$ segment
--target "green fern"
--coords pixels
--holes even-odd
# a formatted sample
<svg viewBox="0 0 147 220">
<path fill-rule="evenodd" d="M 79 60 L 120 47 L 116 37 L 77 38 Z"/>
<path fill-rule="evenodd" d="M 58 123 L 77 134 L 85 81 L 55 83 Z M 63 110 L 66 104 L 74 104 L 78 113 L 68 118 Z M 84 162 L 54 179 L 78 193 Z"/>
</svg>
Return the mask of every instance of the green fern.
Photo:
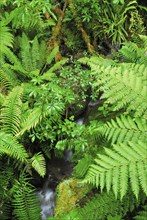
<svg viewBox="0 0 147 220">
<path fill-rule="evenodd" d="M 87 201 L 86 204 L 82 205 L 82 207 L 78 207 L 74 209 L 61 218 L 62 219 L 69 219 L 69 217 L 73 217 L 73 219 L 82 220 L 84 219 L 89 220 L 103 220 L 108 219 L 111 217 L 109 216 L 114 217 L 117 215 L 121 216 L 122 218 L 126 216 L 128 212 L 131 212 L 141 204 L 142 204 L 142 201 L 140 200 L 136 200 L 135 196 L 134 196 L 131 191 L 128 195 L 129 196 L 124 197 L 122 201 L 121 201 L 118 199 L 116 199 L 112 191 L 108 195 L 106 192 L 104 192 L 100 194 L 96 194 Z M 145 201 L 145 195 L 144 197 L 141 193 L 142 199 L 143 197 Z"/>
<path fill-rule="evenodd" d="M 41 121 L 42 117 L 42 108 L 38 108 L 40 107 L 36 108 L 32 109 L 34 110 L 28 111 L 29 115 L 27 114 L 28 115 L 24 118 L 23 119 L 22 123 L 21 121 L 21 126 L 20 131 L 16 134 L 16 138 L 17 137 L 21 135 L 25 133 L 24 132 L 31 129 L 32 128 L 36 127 L 37 124 Z"/>
<path fill-rule="evenodd" d="M 145 142 L 147 141 L 146 138 L 146 134 L 147 130 L 146 121 L 139 118 L 134 118 L 134 119 L 129 116 L 127 116 L 121 115 L 120 117 L 116 117 L 116 119 L 115 120 L 111 119 L 111 121 L 106 123 L 103 127 L 103 129 L 99 129 L 104 131 L 100 132 L 109 140 L 111 140 L 111 143 L 126 143 L 129 141 L 138 142 L 136 141 L 141 140 Z"/>
<path fill-rule="evenodd" d="M 85 157 L 80 160 L 79 161 L 77 165 L 76 165 L 74 169 L 75 173 L 75 175 L 79 178 L 83 178 L 87 172 L 90 165 L 92 161 L 92 157 L 89 155 L 85 155 Z"/>
<path fill-rule="evenodd" d="M 139 190 L 142 188 L 147 195 L 147 187 L 146 185 L 147 179 L 145 174 L 147 170 L 146 164 L 147 156 L 146 158 L 147 153 L 146 144 L 142 142 L 135 143 L 130 142 L 127 144 L 122 143 L 117 145 L 112 145 L 114 146 L 113 151 L 105 147 L 105 154 L 98 154 L 95 160 L 95 164 L 91 165 L 87 174 L 83 182 L 90 183 L 96 185 L 96 187 L 100 186 L 102 192 L 105 186 L 108 192 L 109 192 L 112 186 L 112 188 L 116 197 L 118 197 L 118 193 L 120 193 L 121 200 L 126 193 L 127 193 L 129 184 L 130 184 L 133 192 L 138 199 Z"/>
<path fill-rule="evenodd" d="M 15 159 L 19 160 L 23 162 L 27 162 L 27 160 L 28 156 L 26 151 L 22 145 L 18 143 L 16 139 L 10 134 L 4 133 L 5 132 L 0 132 L 0 147 L 1 145 L 0 152 L 0 156 L 5 154 L 9 156 L 14 158 Z"/>
<path fill-rule="evenodd" d="M 16 219 L 23 220 L 33 220 L 31 219 L 41 220 L 41 212 L 39 202 L 39 200 L 35 194 L 35 190 L 33 186 L 29 183 L 29 179 L 27 178 L 23 175 L 21 175 L 18 181 L 16 180 L 14 185 L 11 190 L 11 193 L 13 196 L 12 204 L 14 208 L 14 215 Z"/>
<path fill-rule="evenodd" d="M 13 46 L 13 40 L 14 40 L 13 36 L 10 32 L 9 26 L 8 28 L 1 20 L 0 22 L 0 42 L 1 54 L 4 54 L 5 56 L 5 52 L 9 50 L 8 48 L 12 48 Z"/>
<path fill-rule="evenodd" d="M 143 210 L 141 211 L 139 211 L 138 215 L 133 218 L 136 220 L 146 220 L 147 216 L 147 205 L 145 205 L 144 207 L 143 205 Z"/>
<path fill-rule="evenodd" d="M 0 87 L 2 87 L 2 86 L 8 90 L 12 87 L 12 82 L 9 76 L 1 69 L 0 70 Z"/>
<path fill-rule="evenodd" d="M 22 100 L 23 88 L 21 87 L 15 87 L 9 94 L 6 98 L 5 102 L 4 102 L 1 114 L 1 116 L 2 130 L 6 131 L 8 133 L 15 135 L 19 132 L 20 126 L 21 114 Z"/>
<path fill-rule="evenodd" d="M 120 56 L 127 62 L 133 62 L 131 63 L 135 62 L 135 63 L 147 65 L 147 55 L 146 57 L 147 47 L 146 43 L 147 41 L 147 37 L 145 36 L 137 36 L 140 38 L 140 42 L 142 38 L 143 39 L 142 42 L 142 48 L 140 43 L 138 46 L 136 43 L 130 42 L 125 42 L 124 45 L 119 51 Z"/>
<path fill-rule="evenodd" d="M 99 91 L 103 91 L 104 92 L 101 98 L 107 99 L 107 102 L 113 105 L 114 107 L 114 111 L 121 109 L 126 109 L 126 112 L 129 113 L 133 111 L 135 117 L 139 117 L 141 116 L 145 118 L 147 118 L 146 102 L 147 96 L 147 86 L 146 86 L 144 81 L 146 74 L 147 70 L 145 66 L 143 65 L 136 64 L 132 65 L 128 64 L 119 64 L 118 66 L 114 67 L 109 65 L 108 67 L 96 65 L 90 62 L 90 66 L 92 67 L 93 73 L 93 77 L 94 75 L 97 79 L 97 80 L 94 86 L 99 87 Z"/>
<path fill-rule="evenodd" d="M 31 158 L 31 162 L 32 166 L 41 177 L 44 177 L 46 173 L 46 166 L 45 159 L 41 153 L 37 153 Z"/>
</svg>

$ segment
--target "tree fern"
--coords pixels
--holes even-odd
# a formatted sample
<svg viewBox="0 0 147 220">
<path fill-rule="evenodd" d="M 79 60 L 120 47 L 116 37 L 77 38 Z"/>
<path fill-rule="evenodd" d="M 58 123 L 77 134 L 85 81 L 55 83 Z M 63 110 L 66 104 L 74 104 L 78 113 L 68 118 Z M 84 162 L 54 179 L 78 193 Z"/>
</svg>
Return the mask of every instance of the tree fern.
<svg viewBox="0 0 147 220">
<path fill-rule="evenodd" d="M 102 192 L 105 186 L 108 192 L 109 192 L 111 188 L 111 186 L 117 198 L 119 192 L 122 200 L 123 197 L 127 192 L 129 184 L 131 184 L 131 187 L 133 192 L 138 199 L 139 190 L 142 188 L 145 193 L 147 194 L 147 187 L 146 185 L 147 179 L 145 174 L 147 170 L 146 164 L 147 156 L 146 158 L 147 153 L 146 144 L 142 142 L 134 143 L 130 142 L 127 144 L 123 144 L 123 143 L 116 145 L 112 145 L 114 146 L 113 150 L 111 150 L 107 148 L 105 148 L 105 154 L 99 154 L 97 155 L 97 159 L 95 159 L 95 164 L 91 165 L 87 174 L 85 178 L 84 182 L 89 183 L 96 185 L 96 187 L 100 186 Z"/>
<path fill-rule="evenodd" d="M 21 114 L 22 100 L 23 88 L 21 87 L 15 87 L 9 94 L 6 98 L 5 102 L 4 102 L 1 114 L 2 130 L 6 131 L 8 133 L 15 135 L 17 133 L 18 133 L 20 126 Z"/>
<path fill-rule="evenodd" d="M 102 66 L 102 67 L 94 64 L 90 64 L 93 70 L 93 74 L 97 79 L 96 83 L 94 84 L 100 89 L 98 90 L 104 91 L 102 98 L 106 98 L 108 103 L 110 103 L 114 105 L 114 110 L 125 109 L 126 109 L 127 113 L 132 112 L 133 110 L 135 118 L 136 117 L 142 116 L 146 118 L 147 118 L 146 102 L 147 94 L 146 92 L 147 88 L 145 84 L 144 83 L 144 78 L 146 74 L 147 70 L 144 66 L 133 65 L 134 69 L 131 68 L 129 64 L 119 64 L 118 67 L 114 67 L 110 66 L 106 67 Z"/>
<path fill-rule="evenodd" d="M 26 162 L 28 157 L 27 153 L 22 145 L 18 143 L 16 139 L 10 134 L 4 133 L 5 132 L 0 132 L 0 147 L 1 145 L 0 152 L 0 156 L 5 154 L 9 156 L 14 158 L 15 159 L 19 160 L 23 162 Z"/>
<path fill-rule="evenodd" d="M 13 196 L 12 204 L 14 208 L 14 215 L 16 219 L 23 220 L 33 220 L 31 219 L 41 220 L 41 212 L 39 204 L 39 200 L 35 194 L 35 190 L 32 185 L 27 181 L 29 181 L 28 177 L 27 179 L 22 173 L 18 181 L 16 180 L 14 185 L 12 189 L 11 188 L 11 192 Z"/>
</svg>

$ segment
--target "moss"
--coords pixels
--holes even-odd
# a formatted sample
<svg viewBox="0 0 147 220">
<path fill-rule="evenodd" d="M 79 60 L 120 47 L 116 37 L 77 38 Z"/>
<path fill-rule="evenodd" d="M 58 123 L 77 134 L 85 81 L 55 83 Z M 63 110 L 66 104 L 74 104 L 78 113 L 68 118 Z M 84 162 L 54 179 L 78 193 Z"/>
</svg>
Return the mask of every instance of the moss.
<svg viewBox="0 0 147 220">
<path fill-rule="evenodd" d="M 58 185 L 57 190 L 56 206 L 55 211 L 55 215 L 56 217 L 60 217 L 62 215 L 67 213 L 71 210 L 76 207 L 80 199 L 84 197 L 89 190 L 89 187 L 84 185 L 80 183 L 75 179 L 74 178 L 70 178 L 70 179 L 65 180 Z"/>
</svg>

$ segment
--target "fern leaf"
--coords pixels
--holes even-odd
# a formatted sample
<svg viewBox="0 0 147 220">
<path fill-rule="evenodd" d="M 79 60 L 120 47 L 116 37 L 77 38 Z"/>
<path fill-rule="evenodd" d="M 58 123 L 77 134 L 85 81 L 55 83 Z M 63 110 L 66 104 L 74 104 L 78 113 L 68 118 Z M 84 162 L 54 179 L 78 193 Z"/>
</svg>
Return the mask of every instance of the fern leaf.
<svg viewBox="0 0 147 220">
<path fill-rule="evenodd" d="M 98 158 L 96 159 L 95 160 L 95 164 L 91 165 L 86 176 L 83 182 L 95 184 L 96 186 L 98 175 L 100 179 L 98 186 L 100 186 L 100 187 L 102 191 L 105 185 L 108 191 L 109 191 L 112 186 L 112 188 L 116 197 L 120 192 L 121 198 L 121 200 L 126 193 L 128 189 L 129 179 L 130 179 L 131 188 L 137 198 L 139 193 L 140 188 L 142 188 L 145 193 L 146 194 L 147 194 L 147 190 L 146 183 L 147 180 L 145 175 L 144 174 L 146 171 L 145 163 L 146 165 L 147 156 L 146 158 L 147 153 L 146 146 L 141 142 L 140 141 L 137 145 L 131 142 L 130 141 L 127 145 L 123 144 L 115 145 L 113 150 L 106 148 L 105 149 L 106 154 L 104 155 L 98 154 Z M 146 154 L 142 155 L 142 153 L 140 153 L 140 144 L 145 149 L 146 153 Z M 143 169 L 141 173 L 139 172 L 138 167 Z M 134 146 L 133 148 L 130 146 Z"/>
<path fill-rule="evenodd" d="M 19 132 L 20 126 L 21 114 L 22 100 L 23 88 L 21 87 L 15 87 L 9 94 L 6 98 L 5 102 L 4 102 L 1 114 L 1 121 L 3 125 L 3 127 L 2 129 L 8 133 L 15 135 L 15 134 Z"/>
<path fill-rule="evenodd" d="M 0 155 L 7 154 L 9 156 L 13 157 L 15 159 L 23 161 L 21 162 L 26 162 L 28 157 L 27 153 L 22 145 L 18 143 L 16 139 L 11 135 L 3 132 L 0 132 L 0 147 L 1 145 L 0 151 Z"/>
<path fill-rule="evenodd" d="M 147 216 L 147 205 L 145 205 L 144 207 L 143 205 L 143 210 L 138 213 L 139 214 L 132 219 L 139 220 L 146 220 Z"/>
<path fill-rule="evenodd" d="M 37 37 L 35 37 L 33 41 L 32 48 L 31 47 L 32 51 L 31 49 L 32 59 L 32 70 L 35 70 L 39 68 L 39 66 L 38 63 L 39 65 L 40 55 L 41 55 L 39 50 L 40 48 L 39 47 L 39 43 Z"/>
<path fill-rule="evenodd" d="M 38 173 L 41 177 L 44 177 L 46 173 L 46 166 L 45 159 L 41 153 L 37 153 L 31 158 L 31 162 L 32 166 Z"/>
<path fill-rule="evenodd" d="M 55 58 L 57 54 L 59 51 L 59 47 L 58 46 L 54 48 L 48 56 L 47 60 L 47 64 L 51 64 L 51 63 Z"/>
<path fill-rule="evenodd" d="M 61 60 L 56 63 L 46 72 L 41 76 L 41 78 L 47 80 L 51 80 L 53 72 L 56 70 L 60 69 L 62 66 L 63 65 L 67 62 L 67 59 L 63 59 Z"/>
<path fill-rule="evenodd" d="M 146 122 L 140 118 L 133 118 L 129 116 L 127 116 L 121 115 L 120 117 L 116 117 L 116 119 L 111 119 L 111 121 L 106 123 L 103 127 L 102 134 L 106 136 L 105 137 L 113 143 L 127 143 L 128 141 L 132 141 L 134 142 L 140 140 L 146 142 L 146 133 L 147 131 Z"/>
<path fill-rule="evenodd" d="M 11 190 L 13 193 L 13 197 L 12 204 L 14 208 L 14 212 L 15 218 L 19 219 L 20 220 L 27 220 L 32 219 L 41 220 L 41 212 L 39 202 L 39 200 L 35 194 L 35 190 L 32 185 L 28 182 L 30 180 L 22 175 L 21 175 L 18 182 L 17 180 L 15 183 L 15 184 Z"/>
<path fill-rule="evenodd" d="M 21 45 L 21 52 L 20 50 L 21 55 L 22 65 L 25 70 L 29 72 L 30 71 L 32 70 L 32 61 L 31 52 L 31 48 L 29 40 L 27 36 L 25 36 L 27 35 L 23 33 L 22 35 L 21 42 L 20 47 Z"/>
<path fill-rule="evenodd" d="M 0 70 L 0 86 L 2 86 L 6 88 L 8 91 L 12 86 L 12 81 L 11 80 L 5 72 L 1 69 Z"/>
<path fill-rule="evenodd" d="M 89 155 L 85 155 L 85 157 L 80 160 L 79 161 L 77 165 L 76 165 L 74 169 L 75 171 L 76 176 L 79 178 L 83 178 L 85 175 L 88 169 L 90 164 L 91 164 L 92 160 L 92 157 Z"/>
<path fill-rule="evenodd" d="M 9 27 L 5 26 L 3 22 L 0 22 L 0 43 L 1 53 L 5 53 L 5 49 L 8 47 L 12 48 L 13 44 L 13 40 L 14 40 L 13 36 L 10 32 L 10 31 Z"/>
<path fill-rule="evenodd" d="M 124 64 L 117 67 L 108 66 L 106 69 L 104 66 L 93 65 L 91 64 L 92 65 L 93 73 L 97 79 L 97 86 L 99 86 L 99 90 L 104 91 L 102 98 L 106 98 L 108 103 L 110 103 L 114 105 L 114 110 L 125 109 L 128 113 L 133 111 L 135 117 L 139 117 L 142 116 L 146 118 L 147 111 L 146 108 L 146 100 L 147 96 L 146 91 L 147 89 L 145 84 L 144 83 L 144 75 L 146 75 L 146 69 L 145 67 L 143 72 L 139 71 L 139 73 L 136 73 L 138 66 L 134 65 L 134 70 L 129 66 L 131 65 Z"/>
<path fill-rule="evenodd" d="M 19 133 L 17 133 L 16 137 L 20 136 L 21 135 L 26 131 L 31 129 L 32 128 L 36 127 L 36 126 L 42 118 L 42 109 L 38 107 L 38 108 L 33 109 L 27 117 L 23 119 L 22 123 L 21 124 L 21 128 Z"/>
</svg>

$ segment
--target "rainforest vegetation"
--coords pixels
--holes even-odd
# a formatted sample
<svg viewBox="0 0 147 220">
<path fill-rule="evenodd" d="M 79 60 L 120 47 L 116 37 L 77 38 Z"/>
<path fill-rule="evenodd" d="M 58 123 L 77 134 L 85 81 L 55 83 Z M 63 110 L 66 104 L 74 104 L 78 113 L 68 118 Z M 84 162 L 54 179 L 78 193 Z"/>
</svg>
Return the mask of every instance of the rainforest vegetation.
<svg viewBox="0 0 147 220">
<path fill-rule="evenodd" d="M 147 187 L 147 146 L 146 142 L 147 122 L 147 38 L 146 34 L 147 18 L 147 0 L 0 0 L 0 133 L 0 220 L 42 220 L 40 202 L 36 193 L 38 189 L 44 187 L 46 180 L 56 192 L 56 203 L 53 216 L 46 218 L 56 220 L 115 220 L 128 219 L 143 220 L 147 219 L 147 207 L 146 203 Z M 67 152 L 72 154 L 72 160 L 65 161 Z M 83 124 L 76 122 L 82 118 Z"/>
</svg>

